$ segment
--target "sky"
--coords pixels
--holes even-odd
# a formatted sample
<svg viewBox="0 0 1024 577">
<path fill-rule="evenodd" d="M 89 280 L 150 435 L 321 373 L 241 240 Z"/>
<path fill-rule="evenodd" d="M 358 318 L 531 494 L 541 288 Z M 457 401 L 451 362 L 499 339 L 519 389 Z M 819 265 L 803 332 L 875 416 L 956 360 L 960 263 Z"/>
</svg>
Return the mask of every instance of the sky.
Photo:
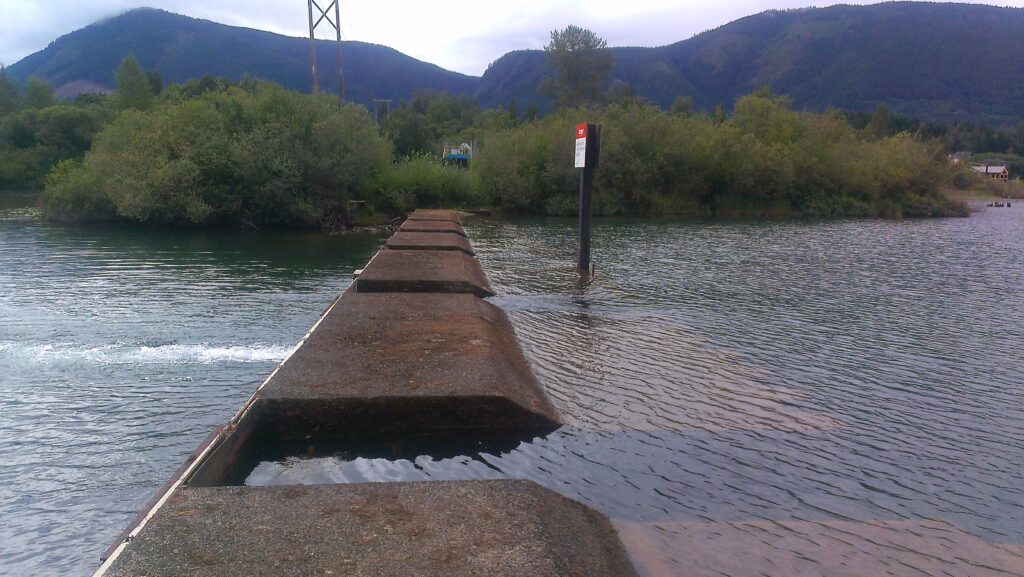
<svg viewBox="0 0 1024 577">
<path fill-rule="evenodd" d="M 385 2 L 341 2 L 343 39 L 387 45 L 414 57 L 461 73 L 481 75 L 489 64 L 511 50 L 541 48 L 549 40 L 550 31 L 574 24 L 592 29 L 612 46 L 659 46 L 687 39 L 698 33 L 765 10 L 807 7 L 812 3 L 790 0 L 529 0 L 442 2 L 392 0 Z M 267 30 L 293 36 L 308 36 L 307 3 L 301 0 L 168 0 L 80 0 L 56 2 L 49 0 L 0 0 L 0 63 L 11 65 L 27 55 L 45 48 L 51 41 L 100 19 L 116 15 L 133 8 L 147 6 L 227 24 Z M 1024 7 L 1024 0 L 989 2 L 962 0 L 971 3 Z M 871 4 L 876 2 L 848 0 L 844 4 Z M 322 7 L 332 0 L 318 0 Z M 318 35 L 328 36 L 323 26 Z"/>
</svg>

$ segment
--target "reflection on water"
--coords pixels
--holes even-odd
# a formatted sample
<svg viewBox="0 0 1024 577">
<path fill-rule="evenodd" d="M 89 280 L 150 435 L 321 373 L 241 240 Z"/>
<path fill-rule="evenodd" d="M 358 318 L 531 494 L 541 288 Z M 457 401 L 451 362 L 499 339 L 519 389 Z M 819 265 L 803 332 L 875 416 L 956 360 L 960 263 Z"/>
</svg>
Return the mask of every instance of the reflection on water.
<svg viewBox="0 0 1024 577">
<path fill-rule="evenodd" d="M 610 515 L 644 575 L 1024 575 L 1024 239 L 1024 206 L 959 219 L 897 222 L 683 224 L 600 221 L 595 229 L 596 280 L 579 289 L 573 272 L 574 222 L 560 220 L 474 221 L 466 227 L 538 376 L 569 424 L 542 439 L 467 448 L 463 455 L 375 451 L 305 457 L 295 453 L 259 464 L 247 481 L 253 484 L 510 477 L 530 478 Z M 83 575 L 95 566 L 94 559 L 209 429 L 231 415 L 370 255 L 375 239 L 330 239 L 315 235 L 216 235 L 56 228 L 0 216 L 0 459 L 0 574 Z"/>
<path fill-rule="evenodd" d="M 493 300 L 508 312 L 537 373 L 570 425 L 510 450 L 451 458 L 294 457 L 261 463 L 247 481 L 257 484 L 518 477 L 532 479 L 612 516 L 645 575 L 1024 575 L 1024 356 L 1024 211 L 1000 211 L 964 219 L 894 222 L 692 224 L 601 222 L 596 234 L 597 279 L 584 289 L 575 288 L 572 221 L 471 222 L 467 228 L 500 296 Z"/>
</svg>

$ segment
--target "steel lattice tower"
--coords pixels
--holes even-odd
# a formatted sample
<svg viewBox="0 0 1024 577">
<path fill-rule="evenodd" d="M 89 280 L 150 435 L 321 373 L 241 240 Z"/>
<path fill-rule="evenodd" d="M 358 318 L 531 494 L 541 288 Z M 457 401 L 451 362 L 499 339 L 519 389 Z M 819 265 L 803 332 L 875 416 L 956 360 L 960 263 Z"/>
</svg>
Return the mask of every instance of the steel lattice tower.
<svg viewBox="0 0 1024 577">
<path fill-rule="evenodd" d="M 312 88 L 314 93 L 319 92 L 319 82 L 315 31 L 323 22 L 335 31 L 338 55 L 337 62 L 337 69 L 339 81 L 339 95 L 343 102 L 345 98 L 345 90 L 343 68 L 340 20 L 340 9 L 339 0 L 333 0 L 323 9 L 316 0 L 308 0 L 309 28 L 310 32 L 311 48 Z M 320 15 L 314 22 L 314 6 Z M 333 21 L 330 13 L 333 7 Z"/>
</svg>

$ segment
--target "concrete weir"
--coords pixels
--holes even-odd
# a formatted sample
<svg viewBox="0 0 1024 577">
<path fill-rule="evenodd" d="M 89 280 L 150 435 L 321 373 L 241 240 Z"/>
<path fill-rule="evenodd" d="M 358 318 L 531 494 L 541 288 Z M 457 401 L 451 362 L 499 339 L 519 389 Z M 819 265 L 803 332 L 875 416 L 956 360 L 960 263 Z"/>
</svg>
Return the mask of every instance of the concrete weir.
<svg viewBox="0 0 1024 577">
<path fill-rule="evenodd" d="M 427 293 L 470 293 L 484 298 L 495 295 L 478 260 L 461 251 L 437 250 L 388 250 L 380 251 L 367 265 L 356 282 L 356 288 L 360 293 L 379 292 L 391 293 L 400 292 Z"/>
<path fill-rule="evenodd" d="M 461 251 L 471 256 L 476 256 L 467 238 L 454 233 L 397 232 L 387 241 L 386 248 L 394 250 L 450 250 Z"/>
<path fill-rule="evenodd" d="M 560 418 L 531 371 L 504 311 L 480 298 L 494 294 L 463 232 L 456 212 L 416 211 L 370 263 L 231 421 L 214 432 L 110 550 L 95 576 L 166 576 L 341 575 L 394 577 L 412 575 L 477 576 L 491 575 L 628 577 L 636 574 L 612 526 L 603 515 L 529 481 L 463 481 L 263 487 L 241 486 L 253 465 L 271 445 L 298 457 L 340 444 L 350 447 L 399 436 L 404 441 L 433 436 L 477 443 L 499 438 L 514 445 L 557 429 Z M 437 228 L 433 231 L 406 230 L 410 223 Z"/>
<path fill-rule="evenodd" d="M 439 220 L 406 220 L 402 225 L 399 230 L 403 232 L 444 233 L 454 233 L 463 236 L 467 236 L 463 228 L 458 221 Z"/>
<path fill-rule="evenodd" d="M 118 577 L 225 577 L 280 576 L 511 576 L 534 577 L 589 576 L 629 576 L 633 572 L 607 519 L 587 508 L 527 481 L 483 481 L 469 482 L 397 483 L 276 487 L 184 488 L 162 509 L 107 574 Z"/>
</svg>

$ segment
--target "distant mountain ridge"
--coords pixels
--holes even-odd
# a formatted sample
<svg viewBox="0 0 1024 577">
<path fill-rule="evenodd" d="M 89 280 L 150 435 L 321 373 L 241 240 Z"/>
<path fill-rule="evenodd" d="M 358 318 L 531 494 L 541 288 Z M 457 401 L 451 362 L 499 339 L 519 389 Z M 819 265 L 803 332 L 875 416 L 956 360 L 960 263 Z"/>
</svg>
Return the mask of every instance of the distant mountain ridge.
<svg viewBox="0 0 1024 577">
<path fill-rule="evenodd" d="M 230 26 L 144 7 L 100 21 L 56 40 L 45 49 L 23 59 L 7 69 L 13 78 L 22 81 L 33 75 L 45 78 L 62 94 L 68 85 L 113 88 L 113 73 L 123 58 L 131 54 L 148 70 L 158 70 L 166 82 L 181 82 L 206 75 L 239 79 L 253 77 L 271 80 L 292 89 L 310 91 L 309 38 L 295 38 L 258 30 Z M 366 104 L 377 98 L 407 98 L 415 91 L 426 88 L 462 94 L 474 92 L 479 80 L 475 77 L 460 74 L 414 59 L 388 47 L 360 42 L 343 42 L 346 99 Z M 337 93 L 336 50 L 332 42 L 318 41 L 319 82 L 323 90 Z"/>
<path fill-rule="evenodd" d="M 851 6 L 763 12 L 673 44 L 654 48 L 616 48 L 612 82 L 629 84 L 638 95 L 666 108 L 679 95 L 691 96 L 699 109 L 731 104 L 738 97 L 767 84 L 777 93 L 791 95 L 797 108 L 870 110 L 883 103 L 895 112 L 931 120 L 972 120 L 1004 125 L 1024 122 L 1024 10 L 979 5 L 900 2 L 864 6 Z M 132 52 L 147 69 L 158 69 L 167 81 L 177 82 L 208 74 L 238 78 L 249 76 L 266 78 L 295 89 L 309 90 L 308 40 L 218 24 L 151 9 L 140 9 L 100 22 L 63 37 L 8 69 L 16 80 L 39 74 L 61 88 L 110 86 L 112 73 L 122 58 Z M 344 43 L 346 85 L 349 99 L 366 104 L 374 98 L 402 99 L 423 88 L 476 96 L 483 106 L 505 106 L 514 98 L 522 107 L 532 102 L 546 110 L 550 104 L 536 89 L 549 73 L 542 50 L 518 50 L 500 57 L 480 78 L 460 74 L 417 60 L 386 47 L 356 42 Z M 324 41 L 319 47 L 324 90 L 336 90 L 333 48 Z"/>
</svg>

